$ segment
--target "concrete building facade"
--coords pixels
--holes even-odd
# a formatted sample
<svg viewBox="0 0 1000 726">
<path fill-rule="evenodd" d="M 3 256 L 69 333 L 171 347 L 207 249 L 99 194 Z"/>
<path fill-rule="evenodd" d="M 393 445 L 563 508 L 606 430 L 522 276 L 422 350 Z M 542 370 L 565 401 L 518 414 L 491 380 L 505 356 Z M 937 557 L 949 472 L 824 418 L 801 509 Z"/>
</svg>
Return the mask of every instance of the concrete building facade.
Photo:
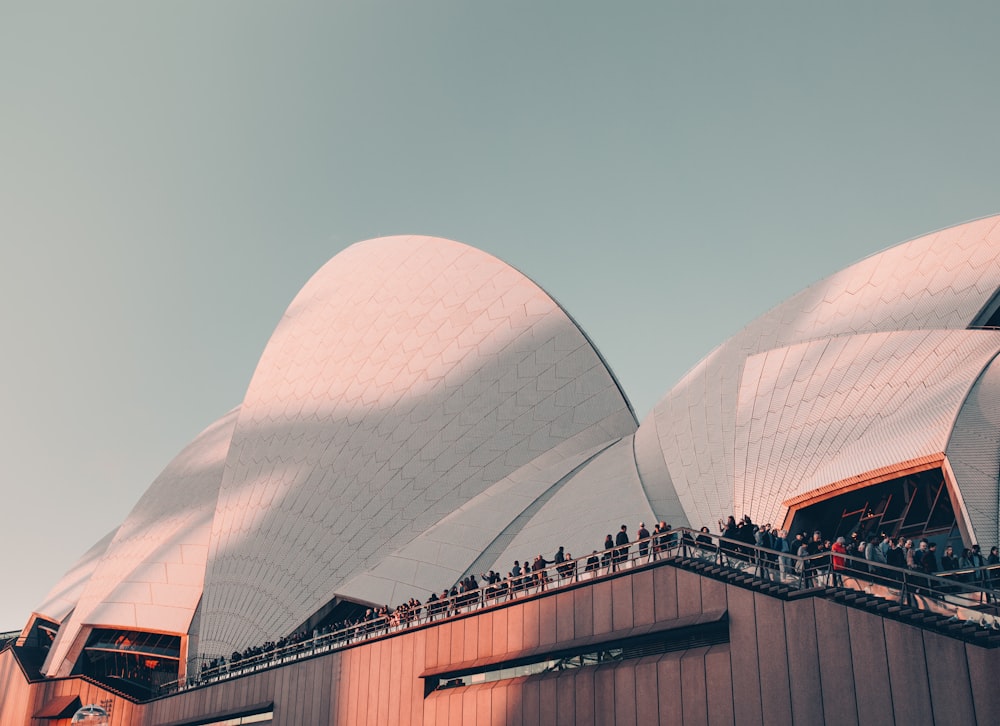
<svg viewBox="0 0 1000 726">
<path fill-rule="evenodd" d="M 1000 717 L 1000 694 L 994 683 L 1000 650 L 921 627 L 920 620 L 894 619 L 831 599 L 821 589 L 802 594 L 766 592 L 761 583 L 734 583 L 686 569 L 684 562 L 666 560 L 377 639 L 143 703 L 125 699 L 77 676 L 27 683 L 10 649 L 0 652 L 0 674 L 6 686 L 0 705 L 0 722 L 7 724 L 58 723 L 58 719 L 31 721 L 30 716 L 67 697 L 107 704 L 113 726 L 193 726 L 258 713 L 274 724 L 552 725 L 699 724 L 995 724 Z M 442 679 L 509 666 L 546 662 L 574 653 L 614 653 L 606 662 L 441 688 Z"/>
</svg>

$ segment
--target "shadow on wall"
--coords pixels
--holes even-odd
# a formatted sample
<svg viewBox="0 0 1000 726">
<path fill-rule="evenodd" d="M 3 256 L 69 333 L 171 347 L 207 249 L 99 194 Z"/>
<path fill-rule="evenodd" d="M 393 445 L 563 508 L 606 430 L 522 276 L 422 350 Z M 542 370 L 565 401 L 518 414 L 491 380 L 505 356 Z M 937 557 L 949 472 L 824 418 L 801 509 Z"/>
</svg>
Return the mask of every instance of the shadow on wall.
<svg viewBox="0 0 1000 726">
<path fill-rule="evenodd" d="M 450 382 L 463 365 L 460 360 L 429 395 L 327 413 L 305 391 L 302 401 L 287 403 L 276 416 L 292 408 L 292 419 L 274 423 L 278 402 L 255 411 L 243 405 L 216 507 L 202 609 L 202 651 L 219 655 L 288 632 L 334 595 L 336 586 L 397 549 L 508 474 L 577 433 L 602 423 L 609 439 L 634 432 L 637 424 L 610 373 L 577 333 L 577 348 L 561 353 L 551 347 L 566 339 L 565 321 L 556 320 L 516 339 L 457 383 Z M 555 357 L 544 366 L 536 358 L 539 349 L 550 350 Z M 254 417 L 268 423 L 251 423 Z"/>
</svg>

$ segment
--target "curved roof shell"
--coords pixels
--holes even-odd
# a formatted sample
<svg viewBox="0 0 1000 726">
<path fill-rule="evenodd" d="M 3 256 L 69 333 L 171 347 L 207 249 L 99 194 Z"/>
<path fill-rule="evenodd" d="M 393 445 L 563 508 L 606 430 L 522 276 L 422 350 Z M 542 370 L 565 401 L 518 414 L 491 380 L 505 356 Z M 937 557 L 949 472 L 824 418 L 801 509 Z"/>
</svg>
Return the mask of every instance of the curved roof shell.
<svg viewBox="0 0 1000 726">
<path fill-rule="evenodd" d="M 45 597 L 41 604 L 35 610 L 32 616 L 39 616 L 56 623 L 61 623 L 75 608 L 86 586 L 117 532 L 117 527 L 90 547 L 71 567 Z"/>
<path fill-rule="evenodd" d="M 749 514 L 757 521 L 781 522 L 788 498 L 893 463 L 931 454 L 943 455 L 956 419 L 968 394 L 1000 348 L 1000 332 L 968 329 L 994 301 L 1000 282 L 1000 217 L 991 217 L 937 232 L 885 250 L 818 282 L 758 318 L 699 363 L 656 406 L 639 428 L 644 460 L 653 461 L 658 447 L 666 470 L 658 479 L 675 492 L 691 524 L 698 526 L 732 514 Z"/>
<path fill-rule="evenodd" d="M 415 579 L 400 571 L 388 585 L 363 577 L 443 519 L 508 476 L 562 444 L 564 456 L 635 432 L 636 420 L 615 379 L 581 330 L 545 292 L 516 270 L 484 252 L 450 241 L 427 237 L 390 237 L 359 243 L 338 254 L 313 277 L 292 302 L 265 349 L 240 410 L 217 502 L 201 613 L 200 650 L 219 654 L 293 630 L 334 596 L 365 600 L 392 595 L 391 583 Z"/>
<path fill-rule="evenodd" d="M 965 507 L 978 540 L 989 545 L 1000 542 L 1000 492 L 998 488 L 998 473 L 1000 469 L 1000 361 L 995 357 L 988 367 L 984 370 L 967 396 L 957 417 L 946 450 L 947 458 L 956 480 L 960 485 Z"/>
<path fill-rule="evenodd" d="M 48 675 L 69 675 L 92 627 L 155 631 L 182 635 L 187 633 L 201 595 L 212 521 L 225 461 L 236 420 L 235 409 L 207 428 L 171 461 L 143 495 L 118 529 L 87 581 L 70 617 L 60 628 L 44 667 Z"/>
</svg>

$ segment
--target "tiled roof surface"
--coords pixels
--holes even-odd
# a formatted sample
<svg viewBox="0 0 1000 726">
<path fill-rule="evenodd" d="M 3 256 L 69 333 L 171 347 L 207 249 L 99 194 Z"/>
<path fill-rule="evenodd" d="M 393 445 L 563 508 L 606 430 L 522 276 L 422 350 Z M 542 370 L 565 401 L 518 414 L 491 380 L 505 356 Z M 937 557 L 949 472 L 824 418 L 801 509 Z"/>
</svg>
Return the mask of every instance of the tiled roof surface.
<svg viewBox="0 0 1000 726">
<path fill-rule="evenodd" d="M 711 353 L 674 387 L 641 425 L 636 441 L 651 439 L 647 428 L 655 432 L 669 476 L 692 526 L 699 526 L 730 514 L 750 514 L 757 522 L 782 520 L 781 500 L 894 458 L 900 462 L 933 447 L 942 452 L 958 410 L 981 371 L 1000 347 L 1000 332 L 967 329 L 1000 286 L 1000 218 L 992 217 L 937 232 L 877 253 L 813 285 L 763 315 Z"/>
</svg>

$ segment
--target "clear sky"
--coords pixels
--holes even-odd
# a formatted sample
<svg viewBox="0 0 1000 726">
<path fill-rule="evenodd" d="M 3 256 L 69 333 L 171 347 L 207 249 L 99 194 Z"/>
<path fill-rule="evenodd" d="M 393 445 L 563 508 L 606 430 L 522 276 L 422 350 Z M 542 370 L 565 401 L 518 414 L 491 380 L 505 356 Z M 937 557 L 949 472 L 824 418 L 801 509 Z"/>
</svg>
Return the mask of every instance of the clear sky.
<svg viewBox="0 0 1000 726">
<path fill-rule="evenodd" d="M 994 2 L 513 2 L 306 2 L 12 3 L 0 0 L 0 312 L 4 342 L 0 365 L 3 577 L 0 630 L 17 629 L 80 553 L 118 524 L 169 460 L 208 424 L 239 403 L 268 337 L 294 294 L 323 263 L 351 242 L 397 233 L 432 234 L 483 248 L 528 274 L 566 307 L 603 352 L 641 418 L 686 370 L 745 323 L 808 284 L 888 245 L 1000 210 L 1000 5 Z"/>
</svg>

